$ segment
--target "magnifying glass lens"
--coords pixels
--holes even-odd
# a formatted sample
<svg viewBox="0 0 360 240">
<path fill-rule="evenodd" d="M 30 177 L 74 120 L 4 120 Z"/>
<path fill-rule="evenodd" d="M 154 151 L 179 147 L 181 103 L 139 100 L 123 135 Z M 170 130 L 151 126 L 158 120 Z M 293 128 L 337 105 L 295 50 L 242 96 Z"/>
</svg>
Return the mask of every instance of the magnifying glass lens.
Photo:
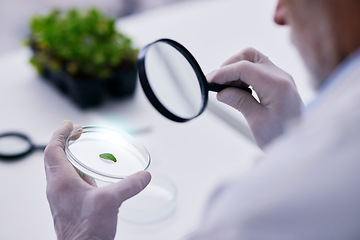
<svg viewBox="0 0 360 240">
<path fill-rule="evenodd" d="M 180 51 L 169 44 L 164 42 L 158 42 L 148 47 L 145 63 L 145 68 L 150 86 L 157 98 L 165 108 L 175 115 L 185 119 L 189 119 L 198 115 L 202 108 L 203 104 L 202 91 L 196 74 L 192 66 Z"/>
<path fill-rule="evenodd" d="M 4 135 L 0 136 L 0 157 L 3 158 L 15 158 L 20 156 L 32 150 L 32 145 L 30 141 L 26 138 L 22 137 L 23 136 L 8 134 L 10 135 Z"/>
<path fill-rule="evenodd" d="M 248 92 L 251 94 L 252 90 L 246 86 L 239 86 L 221 85 L 214 83 L 209 83 L 196 60 L 186 48 L 177 42 L 170 39 L 160 39 L 143 48 L 139 53 L 137 62 L 138 64 L 139 76 L 142 87 L 149 100 L 156 109 L 167 118 L 179 122 L 185 122 L 199 116 L 204 110 L 207 104 L 209 91 L 219 92 L 228 87 L 235 87 Z"/>
</svg>

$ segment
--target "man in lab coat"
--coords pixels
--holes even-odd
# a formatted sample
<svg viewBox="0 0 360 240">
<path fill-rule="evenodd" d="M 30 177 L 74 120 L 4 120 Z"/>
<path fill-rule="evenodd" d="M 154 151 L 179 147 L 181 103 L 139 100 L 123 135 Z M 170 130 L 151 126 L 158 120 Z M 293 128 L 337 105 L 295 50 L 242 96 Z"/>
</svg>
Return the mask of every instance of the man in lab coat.
<svg viewBox="0 0 360 240">
<path fill-rule="evenodd" d="M 218 100 L 230 105 L 239 110 L 246 118 L 256 141 L 266 154 L 253 170 L 235 181 L 225 184 L 215 192 L 210 200 L 202 226 L 189 238 L 193 240 L 206 239 L 292 239 L 360 239 L 360 146 L 360 110 L 357 106 L 360 100 L 360 0 L 279 0 L 274 17 L 276 24 L 290 26 L 292 39 L 313 77 L 313 82 L 318 94 L 316 100 L 304 108 L 291 76 L 279 69 L 265 56 L 254 49 L 247 49 L 233 56 L 220 67 L 207 76 L 209 81 L 236 85 L 245 83 L 252 86 L 259 97 L 259 102 L 246 92 L 233 88 L 227 88 L 218 94 Z M 83 180 L 66 160 L 64 152 L 64 138 L 73 128 L 71 122 L 65 122 L 54 134 L 45 153 L 45 165 L 48 183 L 47 194 L 59 239 L 111 239 L 115 236 L 117 210 L 123 201 L 141 191 L 150 180 L 150 173 L 143 171 L 107 188 L 94 188 Z M 81 209 L 72 207 L 82 205 Z"/>
</svg>

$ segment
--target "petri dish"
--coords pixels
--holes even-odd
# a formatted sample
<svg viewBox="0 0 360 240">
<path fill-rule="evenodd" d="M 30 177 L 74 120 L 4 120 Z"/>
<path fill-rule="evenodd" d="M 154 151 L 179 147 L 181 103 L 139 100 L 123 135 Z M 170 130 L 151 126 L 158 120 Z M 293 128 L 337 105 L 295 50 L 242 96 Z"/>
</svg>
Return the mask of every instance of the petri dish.
<svg viewBox="0 0 360 240">
<path fill-rule="evenodd" d="M 145 170 L 149 167 L 151 160 L 149 153 L 143 145 L 136 141 L 133 137 L 126 133 L 121 131 L 99 126 L 82 126 L 84 127 L 75 128 L 67 137 L 65 147 L 65 151 L 68 159 L 72 164 L 76 168 L 83 173 L 101 182 L 112 183 L 116 182 L 138 171 Z M 116 158 L 116 162 L 99 157 L 104 153 L 110 153 Z"/>
<path fill-rule="evenodd" d="M 177 199 L 177 190 L 176 186 L 173 181 L 163 175 L 152 174 L 152 179 L 148 186 L 141 192 L 135 196 L 123 202 L 119 210 L 118 214 L 120 219 L 124 220 L 131 223 L 141 224 L 145 224 L 158 222 L 164 220 L 168 218 L 175 212 Z"/>
</svg>

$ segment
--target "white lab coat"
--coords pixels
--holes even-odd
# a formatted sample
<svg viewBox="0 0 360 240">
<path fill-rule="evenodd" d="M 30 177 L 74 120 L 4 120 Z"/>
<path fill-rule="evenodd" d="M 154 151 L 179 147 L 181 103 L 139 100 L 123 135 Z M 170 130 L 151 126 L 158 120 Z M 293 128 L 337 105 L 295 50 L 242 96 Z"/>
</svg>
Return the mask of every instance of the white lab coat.
<svg viewBox="0 0 360 240">
<path fill-rule="evenodd" d="M 201 227 L 190 239 L 195 240 L 231 240 L 235 239 L 244 240 L 258 240 L 262 239 L 271 240 L 345 240 L 360 239 L 360 51 L 354 56 L 345 62 L 328 81 L 330 83 L 300 121 L 294 124 L 285 134 L 269 146 L 263 159 L 254 169 L 244 176 L 230 183 L 225 184 L 215 192 L 210 202 Z"/>
</svg>

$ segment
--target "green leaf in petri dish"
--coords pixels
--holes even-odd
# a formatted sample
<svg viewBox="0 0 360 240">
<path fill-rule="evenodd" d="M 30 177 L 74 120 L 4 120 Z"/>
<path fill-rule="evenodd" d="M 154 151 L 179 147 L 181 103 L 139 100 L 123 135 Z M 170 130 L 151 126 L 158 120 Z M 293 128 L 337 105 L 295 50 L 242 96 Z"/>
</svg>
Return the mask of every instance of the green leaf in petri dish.
<svg viewBox="0 0 360 240">
<path fill-rule="evenodd" d="M 105 159 L 110 160 L 114 162 L 117 162 L 116 158 L 110 153 L 102 153 L 104 154 L 100 154 L 99 157 Z"/>
</svg>

